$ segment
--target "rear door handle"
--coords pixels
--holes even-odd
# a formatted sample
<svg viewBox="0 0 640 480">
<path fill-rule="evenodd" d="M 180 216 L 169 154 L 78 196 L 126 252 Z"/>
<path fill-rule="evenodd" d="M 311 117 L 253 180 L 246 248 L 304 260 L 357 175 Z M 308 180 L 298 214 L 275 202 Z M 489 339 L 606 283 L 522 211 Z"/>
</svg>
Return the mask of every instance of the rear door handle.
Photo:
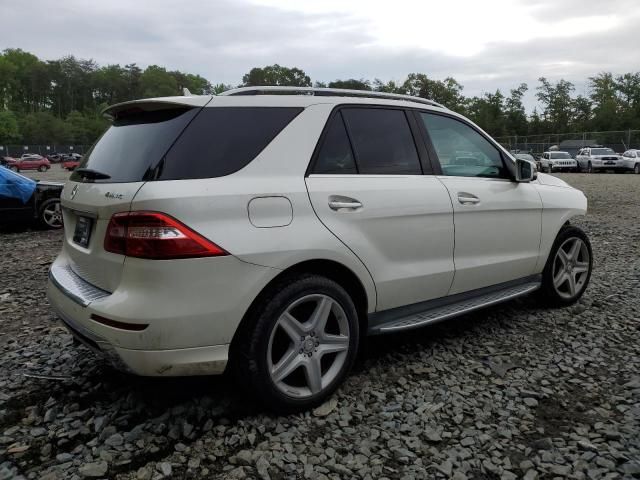
<svg viewBox="0 0 640 480">
<path fill-rule="evenodd" d="M 476 204 L 480 203 L 480 199 L 476 196 L 472 194 L 464 192 L 460 192 L 459 194 L 458 192 L 458 200 L 461 204 L 465 205 Z"/>
<path fill-rule="evenodd" d="M 356 210 L 362 207 L 362 203 L 355 199 L 347 197 L 335 196 L 330 196 L 329 199 L 328 205 L 331 209 L 336 211 L 341 209 Z"/>
</svg>

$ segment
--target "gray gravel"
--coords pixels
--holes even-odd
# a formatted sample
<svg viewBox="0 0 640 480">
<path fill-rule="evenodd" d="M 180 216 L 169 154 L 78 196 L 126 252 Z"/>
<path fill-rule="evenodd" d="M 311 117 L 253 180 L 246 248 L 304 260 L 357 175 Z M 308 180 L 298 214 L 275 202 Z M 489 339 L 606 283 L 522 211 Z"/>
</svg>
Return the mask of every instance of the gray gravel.
<svg viewBox="0 0 640 480">
<path fill-rule="evenodd" d="M 226 378 L 144 379 L 119 373 L 81 347 L 72 347 L 70 335 L 52 318 L 44 293 L 47 269 L 61 243 L 60 232 L 24 231 L 0 234 L 0 479 L 21 478 L 53 480 L 109 477 L 123 479 L 197 478 L 322 479 L 414 479 L 430 478 L 528 480 L 551 478 L 599 479 L 640 478 L 640 175 L 561 175 L 586 192 L 590 202 L 590 215 L 576 223 L 585 228 L 593 243 L 596 265 L 589 289 L 580 304 L 564 310 L 544 310 L 531 297 L 411 333 L 369 339 L 353 373 L 331 401 L 315 411 L 286 417 L 272 417 L 241 396 Z"/>
</svg>

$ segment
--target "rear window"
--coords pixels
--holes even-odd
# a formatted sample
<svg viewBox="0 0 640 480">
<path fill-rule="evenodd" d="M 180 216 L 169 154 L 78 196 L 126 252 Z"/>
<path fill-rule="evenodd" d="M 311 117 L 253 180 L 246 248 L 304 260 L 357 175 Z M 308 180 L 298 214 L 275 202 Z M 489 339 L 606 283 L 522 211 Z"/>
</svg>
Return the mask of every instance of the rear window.
<svg viewBox="0 0 640 480">
<path fill-rule="evenodd" d="M 302 108 L 254 107 L 213 107 L 198 109 L 188 109 L 178 108 L 160 111 L 134 113 L 117 119 L 86 155 L 80 166 L 110 175 L 109 179 L 94 181 L 106 183 L 208 178 L 223 176 L 239 170 L 249 163 L 274 139 L 291 120 L 301 112 Z M 75 172 L 70 179 L 77 181 L 81 180 L 80 174 Z"/>
<path fill-rule="evenodd" d="M 154 178 L 156 167 L 171 145 L 197 113 L 197 109 L 174 108 L 165 110 L 132 112 L 114 120 L 112 124 L 98 140 L 85 156 L 79 167 L 95 170 L 110 176 L 107 180 L 95 180 L 108 183 L 135 182 Z M 82 181 L 81 175 L 76 171 L 71 175 L 71 180 Z"/>
<path fill-rule="evenodd" d="M 303 110 L 302 108 L 276 107 L 212 107 L 203 109 L 171 149 L 159 168 L 158 179 L 165 180 L 207 178 L 224 176 L 236 172 L 248 164 Z"/>
</svg>

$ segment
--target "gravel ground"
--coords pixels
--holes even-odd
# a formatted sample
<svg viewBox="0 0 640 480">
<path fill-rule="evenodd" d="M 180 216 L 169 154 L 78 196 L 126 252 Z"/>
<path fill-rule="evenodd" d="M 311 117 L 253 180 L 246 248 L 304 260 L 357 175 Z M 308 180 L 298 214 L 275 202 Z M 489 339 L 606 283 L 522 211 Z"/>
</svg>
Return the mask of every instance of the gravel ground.
<svg viewBox="0 0 640 480">
<path fill-rule="evenodd" d="M 55 479 L 102 477 L 125 479 L 195 478 L 326 479 L 398 479 L 451 478 L 457 479 L 640 478 L 640 176 L 567 174 L 560 176 L 586 192 L 590 202 L 589 216 L 577 222 L 591 237 L 596 262 L 590 286 L 580 304 L 559 311 L 540 308 L 533 296 L 417 331 L 369 339 L 351 376 L 327 404 L 313 412 L 285 417 L 270 416 L 241 395 L 226 378 L 144 379 L 118 373 L 82 347 L 73 347 L 71 338 L 51 314 L 44 294 L 47 269 L 62 241 L 60 232 L 22 231 L 0 234 L 0 478 Z"/>
</svg>

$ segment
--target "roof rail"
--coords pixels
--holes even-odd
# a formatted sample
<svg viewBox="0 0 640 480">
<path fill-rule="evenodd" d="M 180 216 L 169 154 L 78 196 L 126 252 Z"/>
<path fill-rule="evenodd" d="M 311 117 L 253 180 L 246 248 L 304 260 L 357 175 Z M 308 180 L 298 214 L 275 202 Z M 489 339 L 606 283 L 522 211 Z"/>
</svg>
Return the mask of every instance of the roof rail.
<svg viewBox="0 0 640 480">
<path fill-rule="evenodd" d="M 282 94 L 303 94 L 317 96 L 340 96 L 359 97 L 409 101 L 447 109 L 445 106 L 434 101 L 420 97 L 401 94 L 362 90 L 327 88 L 303 87 L 269 86 L 252 86 L 232 89 L 220 93 L 221 96 L 230 96 L 253 95 L 279 93 Z"/>
</svg>

